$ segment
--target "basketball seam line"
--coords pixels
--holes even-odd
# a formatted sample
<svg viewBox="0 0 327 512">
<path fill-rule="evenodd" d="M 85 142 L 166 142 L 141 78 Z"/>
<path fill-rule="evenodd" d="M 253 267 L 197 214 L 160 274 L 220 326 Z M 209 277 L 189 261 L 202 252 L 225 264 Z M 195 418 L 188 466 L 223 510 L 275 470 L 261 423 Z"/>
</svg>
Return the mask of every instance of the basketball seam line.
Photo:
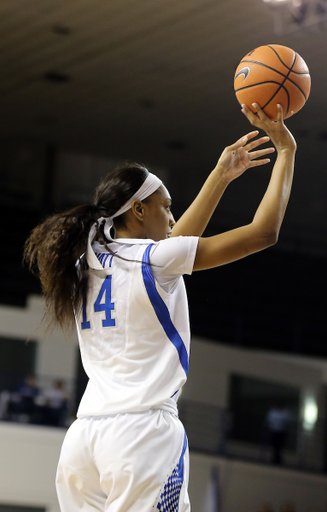
<svg viewBox="0 0 327 512">
<path fill-rule="evenodd" d="M 282 64 L 289 70 L 291 70 L 294 65 L 294 64 L 296 57 L 296 51 L 295 53 L 293 49 L 293 51 L 295 54 L 295 60 L 294 58 L 293 63 L 290 69 L 286 64 L 285 64 L 278 53 L 272 46 L 268 45 L 267 44 L 268 48 L 269 48 L 274 52 Z"/>
<path fill-rule="evenodd" d="M 283 76 L 286 76 L 282 72 L 277 70 L 277 69 L 267 65 L 267 64 L 260 62 L 261 61 L 246 59 L 248 60 L 243 59 L 240 63 L 239 65 L 243 63 L 255 63 L 268 68 L 275 71 Z M 308 72 L 299 72 L 292 70 L 292 73 L 299 76 L 310 76 L 310 73 Z M 288 70 L 291 68 L 287 67 L 285 68 Z"/>
<path fill-rule="evenodd" d="M 240 63 L 240 64 L 245 63 L 254 63 L 267 68 L 271 70 L 284 77 L 284 78 L 288 76 L 279 71 L 274 68 L 271 67 L 258 61 L 252 60 L 242 60 Z M 286 78 L 295 86 L 298 88 L 303 95 L 305 99 L 306 101 L 307 99 L 307 98 L 304 92 L 299 85 L 294 82 L 290 77 Z M 304 74 L 302 75 L 308 75 L 308 73 Z M 295 73 L 294 71 L 291 72 Z M 266 82 L 261 82 L 264 83 Z M 252 84 L 255 85 L 257 84 Z"/>
<path fill-rule="evenodd" d="M 235 93 L 248 88 L 254 87 L 258 85 L 263 85 L 269 83 L 275 84 L 279 86 L 280 86 L 277 90 L 269 100 L 262 108 L 262 110 L 267 106 L 281 88 L 283 88 L 285 91 L 288 97 L 288 103 L 289 105 L 289 101 L 290 95 L 289 97 L 289 92 L 286 87 L 278 82 L 272 81 L 264 81 L 266 82 L 261 82 L 247 86 L 243 87 L 239 89 L 235 90 Z M 287 113 L 285 114 L 286 116 L 287 114 Z M 288 108 L 287 111 L 288 112 Z"/>
<path fill-rule="evenodd" d="M 293 67 L 294 67 L 296 61 L 296 57 L 297 55 L 295 51 L 294 54 L 292 65 L 289 69 L 288 73 L 285 77 L 283 82 L 282 83 L 263 108 L 264 109 L 272 100 L 278 93 L 281 89 L 282 88 L 284 88 L 287 92 L 287 96 L 288 100 L 286 114 L 285 112 L 285 117 L 287 117 L 289 111 L 290 101 L 290 96 L 288 91 L 286 87 L 284 87 L 286 80 L 288 80 L 289 75 L 291 72 Z M 276 51 L 275 53 L 278 55 Z"/>
<path fill-rule="evenodd" d="M 235 92 L 238 92 L 245 89 L 261 85 L 268 84 L 270 83 L 271 84 L 281 85 L 280 82 L 275 81 L 271 80 L 268 81 L 258 82 L 254 84 L 245 86 L 235 90 Z"/>
<path fill-rule="evenodd" d="M 288 104 L 286 112 L 284 116 L 285 117 L 288 115 L 290 102 L 290 97 L 289 92 L 286 87 L 283 86 L 285 85 L 281 85 L 269 100 L 262 108 L 262 110 L 267 107 L 272 100 L 277 94 L 281 89 L 282 88 L 284 89 L 287 95 L 288 100 Z"/>
</svg>

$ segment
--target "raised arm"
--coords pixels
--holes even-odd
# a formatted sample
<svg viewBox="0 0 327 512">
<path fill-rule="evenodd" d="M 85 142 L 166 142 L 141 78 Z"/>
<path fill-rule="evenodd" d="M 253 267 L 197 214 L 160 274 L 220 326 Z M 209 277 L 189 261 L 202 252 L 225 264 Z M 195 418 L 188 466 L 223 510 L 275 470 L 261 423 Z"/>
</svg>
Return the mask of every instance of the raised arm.
<svg viewBox="0 0 327 512">
<path fill-rule="evenodd" d="M 231 262 L 266 248 L 276 243 L 289 199 L 293 177 L 296 146 L 295 140 L 284 124 L 282 107 L 278 105 L 278 115 L 276 123 L 270 120 L 256 104 L 257 115 L 253 114 L 244 104 L 243 111 L 253 125 L 264 130 L 270 138 L 277 150 L 277 157 L 268 187 L 251 223 L 245 226 L 208 238 L 200 238 L 194 267 L 194 271 L 210 268 Z M 243 148 L 236 148 L 236 154 Z"/>
<path fill-rule="evenodd" d="M 253 160 L 262 157 L 274 151 L 274 148 L 269 148 L 252 151 L 270 139 L 267 137 L 263 137 L 257 140 L 252 140 L 258 133 L 258 131 L 253 131 L 240 139 L 234 144 L 224 150 L 215 168 L 210 174 L 196 198 L 190 206 L 176 223 L 173 228 L 171 236 L 201 236 L 205 229 L 223 194 L 228 184 L 233 180 L 245 172 L 248 168 L 268 163 L 270 159 Z"/>
</svg>

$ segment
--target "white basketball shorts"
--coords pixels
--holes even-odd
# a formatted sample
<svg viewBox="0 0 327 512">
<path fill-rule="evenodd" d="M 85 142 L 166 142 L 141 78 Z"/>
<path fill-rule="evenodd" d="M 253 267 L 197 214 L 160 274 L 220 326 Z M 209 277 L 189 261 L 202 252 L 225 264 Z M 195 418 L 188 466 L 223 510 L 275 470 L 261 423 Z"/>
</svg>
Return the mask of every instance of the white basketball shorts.
<svg viewBox="0 0 327 512">
<path fill-rule="evenodd" d="M 57 493 L 62 512 L 73 512 L 77 511 L 90 512 L 98 511 L 107 512 L 190 512 L 190 507 L 187 490 L 189 471 L 189 458 L 187 440 L 183 425 L 175 415 L 165 411 L 152 409 L 141 413 L 127 413 L 107 416 L 78 419 L 69 428 L 62 446 L 56 480 Z"/>
</svg>

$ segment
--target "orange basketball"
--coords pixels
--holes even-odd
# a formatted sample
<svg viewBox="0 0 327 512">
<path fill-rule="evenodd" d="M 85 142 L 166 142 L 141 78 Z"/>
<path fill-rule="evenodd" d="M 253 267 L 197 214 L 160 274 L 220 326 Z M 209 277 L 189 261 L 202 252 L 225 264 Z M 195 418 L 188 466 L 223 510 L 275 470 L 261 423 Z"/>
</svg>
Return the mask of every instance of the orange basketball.
<svg viewBox="0 0 327 512">
<path fill-rule="evenodd" d="M 285 119 L 296 113 L 304 106 L 310 94 L 311 80 L 308 67 L 299 54 L 287 47 L 274 44 L 259 47 L 247 54 L 241 61 L 236 70 L 234 80 L 234 87 L 237 99 L 240 104 L 245 104 L 253 111 L 252 103 L 258 103 L 270 119 L 276 120 L 278 103 L 282 104 Z"/>
</svg>

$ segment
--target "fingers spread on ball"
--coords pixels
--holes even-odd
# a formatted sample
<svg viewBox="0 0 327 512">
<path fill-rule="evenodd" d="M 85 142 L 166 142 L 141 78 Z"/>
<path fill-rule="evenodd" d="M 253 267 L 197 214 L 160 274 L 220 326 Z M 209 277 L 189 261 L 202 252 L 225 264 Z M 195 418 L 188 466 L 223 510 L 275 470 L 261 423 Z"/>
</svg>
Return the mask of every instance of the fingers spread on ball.
<svg viewBox="0 0 327 512">
<path fill-rule="evenodd" d="M 245 104 L 242 104 L 242 107 L 241 112 L 250 120 L 255 118 L 256 117 L 252 110 Z"/>
<path fill-rule="evenodd" d="M 262 127 L 262 123 L 258 115 L 254 113 L 253 112 L 247 105 L 243 104 L 242 107 L 242 111 L 252 125 L 260 128 Z"/>
<path fill-rule="evenodd" d="M 284 117 L 283 112 L 283 108 L 281 104 L 277 104 L 277 122 L 283 122 Z"/>
<path fill-rule="evenodd" d="M 261 108 L 258 103 L 252 103 L 252 106 L 256 109 L 256 113 L 258 116 L 260 120 L 264 121 L 268 119 L 269 119 L 262 109 Z"/>
</svg>

